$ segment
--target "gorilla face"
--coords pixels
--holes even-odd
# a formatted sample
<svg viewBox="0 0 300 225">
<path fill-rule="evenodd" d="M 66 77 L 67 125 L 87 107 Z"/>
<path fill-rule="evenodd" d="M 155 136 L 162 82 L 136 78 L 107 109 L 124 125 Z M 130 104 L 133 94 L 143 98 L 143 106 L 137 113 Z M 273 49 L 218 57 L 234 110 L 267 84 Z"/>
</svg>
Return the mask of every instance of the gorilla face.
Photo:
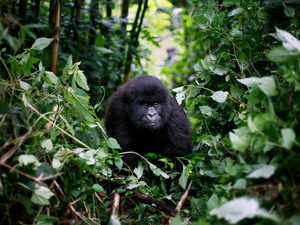
<svg viewBox="0 0 300 225">
<path fill-rule="evenodd" d="M 152 100 L 144 98 L 145 97 L 138 97 L 137 100 L 130 104 L 129 111 L 130 119 L 132 123 L 138 129 L 146 130 L 152 132 L 161 129 L 164 125 L 166 120 L 166 116 L 163 109 L 165 109 L 167 105 L 163 103 L 153 99 Z"/>
<path fill-rule="evenodd" d="M 145 85 L 145 80 L 141 80 L 140 84 L 135 84 L 135 88 L 128 88 L 128 93 L 124 95 L 128 98 L 126 98 L 126 104 L 128 108 L 128 112 L 129 118 L 134 127 L 140 131 L 147 132 L 154 132 L 159 130 L 163 128 L 167 120 L 170 113 L 170 108 L 168 104 L 169 100 L 169 95 L 166 89 L 159 80 L 157 83 L 152 80 Z"/>
</svg>

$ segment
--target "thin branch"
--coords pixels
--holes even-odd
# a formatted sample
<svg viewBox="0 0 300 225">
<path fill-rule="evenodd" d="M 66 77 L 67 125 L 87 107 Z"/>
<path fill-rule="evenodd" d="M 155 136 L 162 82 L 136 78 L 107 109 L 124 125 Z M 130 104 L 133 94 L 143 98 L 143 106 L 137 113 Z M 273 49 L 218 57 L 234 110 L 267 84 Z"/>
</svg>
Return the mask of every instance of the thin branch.
<svg viewBox="0 0 300 225">
<path fill-rule="evenodd" d="M 190 182 L 187 189 L 186 190 L 182 196 L 178 204 L 177 205 L 176 209 L 177 213 L 179 213 L 185 201 L 188 196 L 190 189 L 191 189 L 192 181 L 190 181 Z"/>
</svg>

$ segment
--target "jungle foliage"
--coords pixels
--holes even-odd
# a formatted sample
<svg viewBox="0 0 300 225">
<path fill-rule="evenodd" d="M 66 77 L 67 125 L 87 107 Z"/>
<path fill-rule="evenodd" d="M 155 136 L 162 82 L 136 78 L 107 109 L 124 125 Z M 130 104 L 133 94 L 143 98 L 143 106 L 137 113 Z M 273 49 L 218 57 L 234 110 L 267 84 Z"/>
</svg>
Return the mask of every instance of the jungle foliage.
<svg viewBox="0 0 300 225">
<path fill-rule="evenodd" d="M 145 17 L 151 1 L 145 0 L 134 1 L 30 0 L 0 1 L 0 176 L 0 224 L 193 224 L 197 225 L 250 224 L 262 225 L 277 224 L 300 225 L 300 136 L 300 4 L 294 0 L 281 1 L 277 0 L 252 1 L 248 0 L 202 0 L 174 1 L 171 8 L 159 7 L 160 11 L 169 14 L 170 24 L 168 28 L 175 37 L 182 49 L 173 60 L 165 64 L 162 73 L 171 80 L 176 87 L 173 92 L 178 102 L 184 105 L 193 127 L 193 154 L 174 160 L 151 153 L 141 157 L 137 168 L 129 168 L 123 163 L 119 145 L 116 140 L 106 135 L 102 117 L 107 98 L 123 82 L 136 75 L 152 73 L 144 70 L 141 61 L 148 58 L 152 51 L 141 45 L 141 40 L 157 45 L 158 41 L 149 31 Z M 180 205 L 185 190 L 188 190 L 184 204 Z"/>
</svg>

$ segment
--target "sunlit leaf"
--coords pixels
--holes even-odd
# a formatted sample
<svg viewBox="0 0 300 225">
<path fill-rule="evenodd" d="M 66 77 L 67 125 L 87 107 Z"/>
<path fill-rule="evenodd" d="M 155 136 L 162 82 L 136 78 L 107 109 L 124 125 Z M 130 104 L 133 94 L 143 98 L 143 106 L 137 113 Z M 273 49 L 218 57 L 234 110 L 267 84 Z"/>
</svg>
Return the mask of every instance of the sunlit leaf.
<svg viewBox="0 0 300 225">
<path fill-rule="evenodd" d="M 263 217 L 275 220 L 277 220 L 277 218 L 273 215 L 260 208 L 257 200 L 248 198 L 246 197 L 242 197 L 230 201 L 224 204 L 218 208 L 213 209 L 210 213 L 211 215 L 215 215 L 219 218 L 223 218 L 227 220 L 229 223 L 234 224 L 244 219 L 249 218 L 259 217 Z"/>
<path fill-rule="evenodd" d="M 31 85 L 26 82 L 20 80 L 19 83 L 22 89 L 26 91 L 28 91 L 31 87 Z"/>
<path fill-rule="evenodd" d="M 273 165 L 262 165 L 261 167 L 257 169 L 250 173 L 247 177 L 250 178 L 266 178 L 266 179 L 270 177 L 274 174 L 276 167 Z"/>
<path fill-rule="evenodd" d="M 26 166 L 30 164 L 32 164 L 36 167 L 40 166 L 41 164 L 37 158 L 33 155 L 25 154 L 21 155 L 18 158 L 19 164 L 22 166 Z"/>
<path fill-rule="evenodd" d="M 40 38 L 36 40 L 35 41 L 32 46 L 31 49 L 40 51 L 49 46 L 54 39 L 52 38 Z"/>
<path fill-rule="evenodd" d="M 281 129 L 282 143 L 282 145 L 284 148 L 291 149 L 296 138 L 296 135 L 293 129 L 289 128 L 283 128 L 285 129 Z"/>
<path fill-rule="evenodd" d="M 217 91 L 210 97 L 217 102 L 222 103 L 224 103 L 226 101 L 228 93 L 221 91 Z"/>
</svg>

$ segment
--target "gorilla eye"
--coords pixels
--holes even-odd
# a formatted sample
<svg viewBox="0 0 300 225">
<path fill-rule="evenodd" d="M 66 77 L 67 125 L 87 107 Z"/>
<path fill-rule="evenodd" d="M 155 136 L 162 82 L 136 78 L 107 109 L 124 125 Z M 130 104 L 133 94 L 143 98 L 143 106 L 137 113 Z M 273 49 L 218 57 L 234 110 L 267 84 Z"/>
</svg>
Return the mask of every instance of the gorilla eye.
<svg viewBox="0 0 300 225">
<path fill-rule="evenodd" d="M 160 104 L 158 102 L 154 102 L 153 104 L 154 106 L 158 106 Z"/>
</svg>

